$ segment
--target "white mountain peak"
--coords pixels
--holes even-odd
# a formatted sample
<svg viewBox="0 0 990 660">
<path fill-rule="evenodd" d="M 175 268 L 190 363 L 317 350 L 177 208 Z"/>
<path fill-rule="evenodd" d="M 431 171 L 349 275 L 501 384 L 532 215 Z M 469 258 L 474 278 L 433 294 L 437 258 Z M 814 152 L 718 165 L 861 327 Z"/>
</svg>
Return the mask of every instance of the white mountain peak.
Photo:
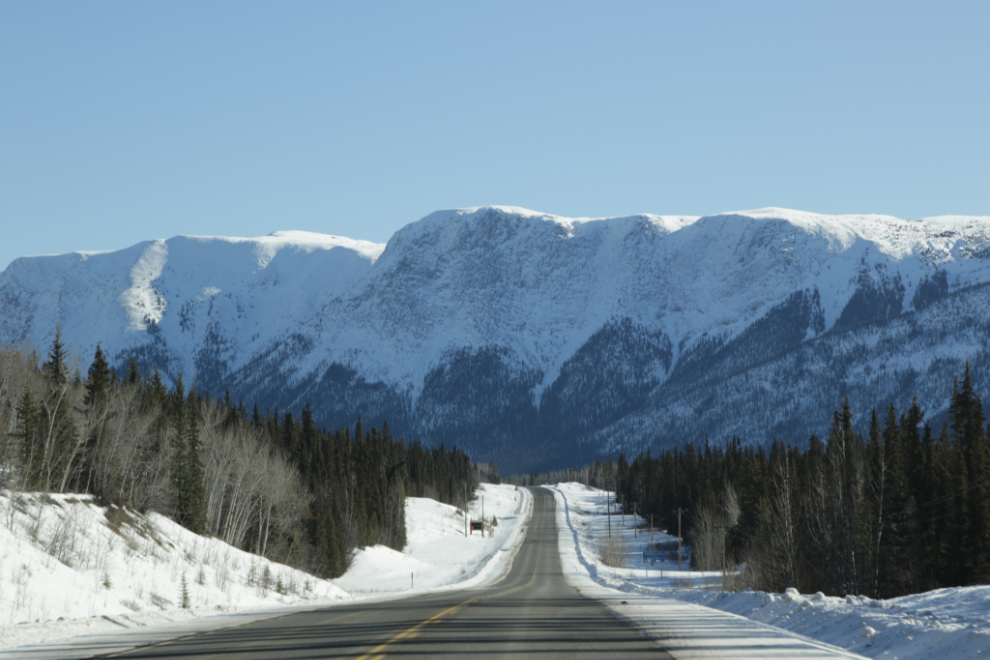
<svg viewBox="0 0 990 660">
<path fill-rule="evenodd" d="M 297 407 L 318 393 L 325 405 L 351 405 L 421 426 L 444 410 L 476 410 L 493 405 L 533 406 L 533 412 L 512 412 L 518 420 L 538 413 L 563 391 L 582 397 L 588 411 L 634 398 L 637 406 L 658 406 L 669 380 L 729 378 L 717 369 L 732 346 L 784 332 L 768 345 L 748 346 L 732 367 L 734 375 L 757 368 L 745 360 L 772 360 L 833 333 L 838 341 L 856 328 L 917 312 L 948 295 L 990 283 L 990 217 L 945 216 L 912 221 L 879 215 L 824 215 L 776 207 L 706 216 L 638 215 L 608 218 L 569 218 L 508 206 L 440 210 L 402 228 L 385 245 L 315 232 L 282 231 L 255 238 L 181 236 L 142 243 L 120 251 L 19 259 L 0 275 L 0 343 L 47 346 L 59 322 L 66 342 L 89 357 L 98 341 L 117 363 L 136 356 L 172 375 L 180 371 L 206 389 L 228 384 L 247 399 L 282 398 L 280 407 Z M 575 364 L 588 364 L 582 383 L 616 377 L 613 385 L 580 386 Z M 479 397 L 463 404 L 443 403 L 438 392 L 451 399 Z M 601 363 L 609 354 L 622 367 Z"/>
</svg>

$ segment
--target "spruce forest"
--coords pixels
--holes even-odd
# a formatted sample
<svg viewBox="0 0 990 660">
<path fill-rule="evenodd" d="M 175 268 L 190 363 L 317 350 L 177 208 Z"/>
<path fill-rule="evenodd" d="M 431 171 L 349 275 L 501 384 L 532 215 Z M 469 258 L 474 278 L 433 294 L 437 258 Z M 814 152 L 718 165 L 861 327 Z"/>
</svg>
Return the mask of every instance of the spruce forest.
<svg viewBox="0 0 990 660">
<path fill-rule="evenodd" d="M 773 441 L 769 448 L 745 446 L 738 437 L 721 446 L 687 444 L 656 457 L 640 454 L 630 464 L 621 453 L 617 461 L 510 480 L 523 484 L 581 481 L 615 492 L 620 510 L 634 512 L 676 535 L 679 511 L 692 565 L 699 570 L 726 571 L 724 585 L 779 593 L 792 586 L 802 593 L 822 592 L 830 596 L 859 595 L 888 598 L 942 588 L 990 583 L 990 435 L 979 396 L 973 391 L 968 364 L 962 380 L 955 380 L 949 419 L 936 435 L 916 399 L 906 411 L 898 412 L 892 404 L 871 414 L 866 438 L 854 431 L 848 398 L 835 412 L 825 442 L 813 434 L 804 449 Z"/>
<path fill-rule="evenodd" d="M 300 417 L 233 403 L 229 394 L 221 401 L 199 394 L 191 383 L 187 391 L 180 375 L 169 389 L 156 369 L 141 375 L 134 361 L 122 379 L 111 370 L 99 345 L 84 377 L 71 363 L 58 331 L 41 369 L 35 352 L 0 348 L 0 487 L 19 491 L 92 493 L 99 502 L 161 512 L 196 533 L 209 534 L 235 546 L 325 577 L 341 576 L 357 548 L 380 543 L 401 551 L 406 542 L 404 501 L 407 496 L 429 497 L 460 507 L 477 486 L 479 473 L 463 451 L 443 447 L 429 449 L 391 436 L 386 422 L 381 428 L 364 429 L 358 414 L 356 426 L 331 432 L 315 426 L 308 402 Z"/>
</svg>

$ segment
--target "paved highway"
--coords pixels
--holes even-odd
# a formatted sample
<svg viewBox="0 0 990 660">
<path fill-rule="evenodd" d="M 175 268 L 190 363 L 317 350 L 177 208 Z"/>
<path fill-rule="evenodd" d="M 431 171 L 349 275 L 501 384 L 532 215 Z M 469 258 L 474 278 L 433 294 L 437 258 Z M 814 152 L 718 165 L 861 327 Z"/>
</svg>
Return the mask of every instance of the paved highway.
<svg viewBox="0 0 990 660">
<path fill-rule="evenodd" d="M 670 658 L 627 623 L 617 618 L 596 601 L 585 597 L 564 581 L 559 557 L 553 495 L 542 489 L 534 489 L 534 510 L 528 532 L 508 575 L 495 586 L 375 603 L 361 603 L 302 613 L 207 633 L 113 655 L 122 658 L 169 658 L 221 660 L 226 658 L 314 660 L 318 658 L 344 658 L 360 660 L 455 657 L 528 659 Z"/>
</svg>

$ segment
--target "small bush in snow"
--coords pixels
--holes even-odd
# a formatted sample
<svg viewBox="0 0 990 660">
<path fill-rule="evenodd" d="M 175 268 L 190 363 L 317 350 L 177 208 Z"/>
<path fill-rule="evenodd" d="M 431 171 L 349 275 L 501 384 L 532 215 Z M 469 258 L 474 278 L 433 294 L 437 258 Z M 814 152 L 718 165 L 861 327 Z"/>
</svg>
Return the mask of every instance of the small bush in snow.
<svg viewBox="0 0 990 660">
<path fill-rule="evenodd" d="M 181 581 L 181 588 L 180 595 L 181 607 L 184 609 L 189 609 L 191 604 L 190 601 L 190 595 L 188 585 L 185 574 L 183 573 Z"/>
<path fill-rule="evenodd" d="M 601 562 L 607 566 L 620 568 L 624 566 L 626 551 L 625 539 L 621 535 L 617 534 L 611 537 L 605 536 L 599 537 L 598 546 L 598 557 Z"/>
<path fill-rule="evenodd" d="M 266 596 L 273 586 L 272 575 L 269 566 L 266 565 L 262 574 L 259 586 L 260 590 L 262 596 Z"/>
<path fill-rule="evenodd" d="M 172 602 L 168 599 L 154 592 L 151 592 L 149 598 L 153 604 L 163 610 L 174 606 Z"/>
</svg>

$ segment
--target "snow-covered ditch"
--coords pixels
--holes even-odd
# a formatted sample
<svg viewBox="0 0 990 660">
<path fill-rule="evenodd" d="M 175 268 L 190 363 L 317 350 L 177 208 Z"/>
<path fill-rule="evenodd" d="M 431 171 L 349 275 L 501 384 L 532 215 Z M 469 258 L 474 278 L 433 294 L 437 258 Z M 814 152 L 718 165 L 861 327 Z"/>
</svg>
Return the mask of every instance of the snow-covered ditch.
<svg viewBox="0 0 990 660">
<path fill-rule="evenodd" d="M 748 591 L 721 592 L 719 573 L 704 574 L 690 570 L 686 561 L 678 572 L 676 553 L 669 554 L 664 562 L 644 563 L 642 553 L 649 540 L 641 528 L 635 532 L 633 516 L 611 516 L 612 534 L 625 540 L 625 568 L 610 568 L 598 560 L 598 542 L 608 534 L 604 493 L 573 483 L 555 485 L 562 562 L 569 581 L 603 601 L 617 613 L 636 622 L 647 632 L 664 624 L 686 636 L 693 633 L 698 638 L 673 645 L 674 657 L 708 657 L 727 653 L 727 636 L 752 650 L 751 656 L 742 646 L 727 654 L 733 657 L 767 657 L 771 648 L 786 657 L 812 657 L 818 651 L 794 646 L 783 652 L 780 646 L 794 643 L 786 639 L 818 643 L 823 654 L 833 646 L 861 656 L 902 660 L 938 657 L 945 660 L 990 656 L 990 586 L 948 589 L 888 600 L 874 600 L 864 597 L 835 598 L 817 594 L 801 594 L 791 588 L 782 595 Z M 747 626 L 753 633 L 767 638 L 764 648 L 745 638 Z M 721 628 L 722 639 L 704 640 L 705 628 Z M 655 541 L 676 540 L 675 536 L 657 533 Z"/>
<path fill-rule="evenodd" d="M 195 535 L 163 516 L 97 505 L 88 496 L 23 494 L 0 490 L 0 650 L 3 658 L 31 643 L 32 657 L 74 657 L 73 646 L 84 640 L 90 655 L 93 649 L 116 650 L 214 628 L 367 598 L 388 598 L 482 584 L 496 579 L 509 569 L 511 555 L 521 540 L 520 531 L 532 508 L 529 491 L 483 484 L 470 506 L 470 517 L 495 516 L 498 522 L 490 535 L 464 535 L 464 517 L 456 508 L 424 498 L 406 499 L 407 548 L 402 553 L 378 546 L 358 551 L 350 570 L 337 580 L 324 580 L 232 547 L 216 539 Z"/>
</svg>

